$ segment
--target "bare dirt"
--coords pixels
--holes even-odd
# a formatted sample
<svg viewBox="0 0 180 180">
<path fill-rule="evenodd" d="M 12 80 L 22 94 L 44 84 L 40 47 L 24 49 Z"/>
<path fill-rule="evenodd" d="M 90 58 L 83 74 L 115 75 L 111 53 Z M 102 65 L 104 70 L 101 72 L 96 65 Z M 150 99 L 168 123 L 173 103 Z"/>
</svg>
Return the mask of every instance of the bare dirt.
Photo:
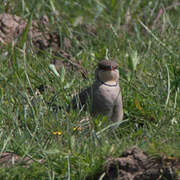
<svg viewBox="0 0 180 180">
<path fill-rule="evenodd" d="M 54 56 L 53 60 L 52 58 L 52 62 L 56 67 L 58 71 L 62 65 L 69 69 L 70 70 L 74 70 L 79 73 L 84 77 L 82 78 L 86 78 L 86 72 L 79 62 L 75 61 L 73 57 L 69 52 L 72 47 L 70 38 L 64 37 L 63 40 L 63 49 L 60 48 L 60 36 L 57 30 L 51 30 L 49 20 L 47 16 L 43 16 L 38 20 L 32 20 L 30 27 L 28 30 L 27 37 L 27 45 L 31 46 L 37 52 L 42 52 L 51 49 L 51 52 Z M 21 39 L 23 32 L 24 32 L 27 25 L 28 21 L 27 19 L 24 19 L 18 16 L 5 13 L 1 14 L 0 15 L 0 42 L 5 45 L 9 43 L 13 43 L 15 45 Z M 62 57 L 60 61 L 58 57 Z"/>
<path fill-rule="evenodd" d="M 36 47 L 40 49 L 44 49 L 49 47 L 53 47 L 54 51 L 56 49 L 58 49 L 59 35 L 55 32 L 50 32 L 48 25 L 49 25 L 49 21 L 47 17 L 45 16 L 44 16 L 39 20 L 33 20 L 31 24 L 31 26 L 28 32 L 28 37 L 31 38 L 32 42 Z M 24 19 L 18 16 L 4 13 L 5 14 L 0 14 L 0 41 L 5 44 L 12 42 L 16 42 L 20 36 L 21 36 L 25 29 L 28 21 L 27 19 Z"/>
<path fill-rule="evenodd" d="M 36 160 L 36 161 L 28 157 L 22 157 L 12 152 L 4 152 L 0 154 L 0 167 L 3 167 L 10 168 L 15 165 L 20 164 L 24 166 L 30 165 L 34 162 L 38 162 L 40 163 L 44 161 L 42 160 Z"/>
<path fill-rule="evenodd" d="M 171 158 L 153 157 L 149 156 L 140 149 L 136 147 L 133 147 L 123 152 L 121 156 L 117 158 L 108 159 L 106 163 L 105 164 L 104 168 L 97 173 L 91 176 L 87 177 L 87 179 L 86 180 L 94 179 L 111 180 L 163 180 L 165 179 L 170 180 L 174 180 L 179 178 L 177 172 L 180 171 L 180 159 Z"/>
</svg>

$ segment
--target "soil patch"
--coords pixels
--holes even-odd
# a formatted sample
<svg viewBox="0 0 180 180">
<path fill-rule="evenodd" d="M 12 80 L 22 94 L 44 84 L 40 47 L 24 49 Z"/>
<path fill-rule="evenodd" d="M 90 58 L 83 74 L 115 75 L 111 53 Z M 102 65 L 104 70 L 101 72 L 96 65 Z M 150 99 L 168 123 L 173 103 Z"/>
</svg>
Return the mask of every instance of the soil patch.
<svg viewBox="0 0 180 180">
<path fill-rule="evenodd" d="M 87 177 L 86 180 L 94 179 L 113 180 L 161 180 L 165 179 L 172 180 L 180 178 L 177 173 L 178 172 L 180 171 L 180 159 L 171 158 L 153 157 L 149 156 L 140 149 L 136 147 L 133 147 L 122 153 L 121 157 L 117 158 L 108 159 L 103 169 L 98 173 L 92 176 Z"/>
<path fill-rule="evenodd" d="M 70 53 L 71 47 L 72 49 L 71 40 L 64 36 L 63 43 L 64 50 L 60 48 L 60 37 L 58 31 L 54 30 L 52 31 L 50 27 L 49 20 L 47 16 L 43 16 L 38 20 L 32 20 L 30 28 L 28 29 L 27 38 L 27 45 L 33 44 L 33 49 L 37 52 L 41 52 L 45 50 L 51 49 L 51 52 L 54 56 L 53 60 L 52 58 L 52 63 L 55 64 L 57 71 L 62 65 L 69 69 L 70 70 L 74 70 L 81 73 L 84 78 L 86 78 L 87 73 L 81 65 L 80 62 L 74 61 L 73 57 Z M 5 13 L 1 14 L 0 15 L 0 41 L 2 44 L 6 44 L 11 43 L 16 44 L 20 38 L 24 31 L 27 25 L 28 20 L 22 18 L 18 16 Z M 61 59 L 58 58 L 61 57 Z"/>
<path fill-rule="evenodd" d="M 24 157 L 24 158 L 17 155 L 17 154 L 10 152 L 3 152 L 5 153 L 1 153 L 0 156 L 0 167 L 5 167 L 9 168 L 13 166 L 14 165 L 20 164 L 24 166 L 30 165 L 34 162 L 38 162 L 41 163 L 44 161 L 42 160 L 36 160 L 36 161 L 28 157 Z"/>
</svg>

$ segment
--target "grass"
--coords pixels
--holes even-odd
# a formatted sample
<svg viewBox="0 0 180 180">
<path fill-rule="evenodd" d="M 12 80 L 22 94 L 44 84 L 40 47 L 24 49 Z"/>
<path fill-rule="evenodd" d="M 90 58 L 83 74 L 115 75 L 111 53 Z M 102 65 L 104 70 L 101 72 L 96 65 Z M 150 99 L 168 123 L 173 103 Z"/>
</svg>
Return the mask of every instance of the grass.
<svg viewBox="0 0 180 180">
<path fill-rule="evenodd" d="M 95 0 L 57 1 L 50 0 L 42 1 L 7 0 L 3 2 L 0 8 L 0 13 L 6 12 L 30 19 L 37 19 L 46 14 L 50 21 L 50 28 L 60 34 L 60 47 L 64 49 L 63 43 L 64 36 L 71 40 L 72 48 L 67 52 L 72 55 L 75 62 L 79 61 L 88 73 L 88 80 L 84 80 L 76 71 L 70 72 L 66 68 L 60 70 L 60 77 L 55 76 L 48 67 L 50 62 L 54 57 L 49 49 L 41 54 L 36 54 L 33 47 L 26 47 L 27 34 L 26 30 L 15 47 L 11 44 L 7 45 L 1 44 L 0 53 L 0 146 L 1 152 L 13 152 L 22 157 L 29 157 L 36 161 L 30 166 L 26 167 L 18 164 L 10 168 L 0 168 L 0 177 L 6 179 L 83 179 L 87 176 L 96 172 L 101 168 L 108 157 L 119 157 L 124 150 L 131 146 L 136 145 L 146 152 L 152 155 L 180 157 L 180 88 L 180 72 L 179 49 L 180 43 L 179 39 L 180 31 L 180 7 L 178 1 L 136 1 L 124 0 L 120 1 L 112 0 L 107 1 L 103 0 L 99 1 Z M 94 69 L 98 61 L 105 58 L 116 59 L 120 67 L 120 84 L 122 91 L 125 116 L 123 123 L 113 132 L 109 129 L 103 131 L 103 122 L 101 118 L 91 118 L 88 112 L 72 111 L 68 113 L 64 110 L 70 102 L 73 94 L 81 88 L 85 87 L 93 82 Z M 81 118 L 88 116 L 91 121 L 90 129 L 83 123 L 81 131 L 75 131 L 74 128 L 79 126 Z M 48 90 L 41 94 L 37 94 L 37 87 L 43 84 L 54 88 L 54 92 Z M 54 113 L 47 104 L 50 101 L 64 108 Z M 83 24 L 87 24 L 95 28 L 95 34 L 89 33 Z M 56 135 L 52 132 L 62 132 L 62 135 Z M 43 163 L 38 163 L 37 159 L 44 159 Z M 158 13 L 163 12 L 158 20 Z M 59 60 L 66 60 L 62 56 Z M 144 126 L 140 126 L 143 122 Z"/>
</svg>

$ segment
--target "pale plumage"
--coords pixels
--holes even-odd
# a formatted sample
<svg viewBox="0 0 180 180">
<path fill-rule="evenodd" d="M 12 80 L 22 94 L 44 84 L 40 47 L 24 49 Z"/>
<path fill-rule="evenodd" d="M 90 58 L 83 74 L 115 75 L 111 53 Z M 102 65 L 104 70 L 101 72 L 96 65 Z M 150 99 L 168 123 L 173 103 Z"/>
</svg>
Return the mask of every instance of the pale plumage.
<svg viewBox="0 0 180 180">
<path fill-rule="evenodd" d="M 122 97 L 119 85 L 119 72 L 117 68 L 117 66 L 118 66 L 116 62 L 112 61 L 102 60 L 98 65 L 98 67 L 95 72 L 95 80 L 93 84 L 89 87 L 81 92 L 73 98 L 72 105 L 73 109 L 80 108 L 82 108 L 87 109 L 87 105 L 89 104 L 90 110 L 91 115 L 96 115 L 100 114 L 108 116 L 111 121 L 114 122 L 119 122 L 122 120 L 123 116 L 123 112 Z"/>
</svg>

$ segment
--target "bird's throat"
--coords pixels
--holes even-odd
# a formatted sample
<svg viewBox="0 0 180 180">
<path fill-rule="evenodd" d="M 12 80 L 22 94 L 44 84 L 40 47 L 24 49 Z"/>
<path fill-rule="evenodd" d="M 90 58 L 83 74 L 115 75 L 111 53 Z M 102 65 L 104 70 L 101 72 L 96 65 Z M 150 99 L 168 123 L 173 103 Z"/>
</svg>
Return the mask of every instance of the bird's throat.
<svg viewBox="0 0 180 180">
<path fill-rule="evenodd" d="M 112 71 L 101 71 L 99 72 L 98 73 L 97 77 L 98 81 L 99 81 L 105 85 L 114 86 L 116 86 L 118 84 L 119 72 L 117 71 L 118 72 Z"/>
</svg>

